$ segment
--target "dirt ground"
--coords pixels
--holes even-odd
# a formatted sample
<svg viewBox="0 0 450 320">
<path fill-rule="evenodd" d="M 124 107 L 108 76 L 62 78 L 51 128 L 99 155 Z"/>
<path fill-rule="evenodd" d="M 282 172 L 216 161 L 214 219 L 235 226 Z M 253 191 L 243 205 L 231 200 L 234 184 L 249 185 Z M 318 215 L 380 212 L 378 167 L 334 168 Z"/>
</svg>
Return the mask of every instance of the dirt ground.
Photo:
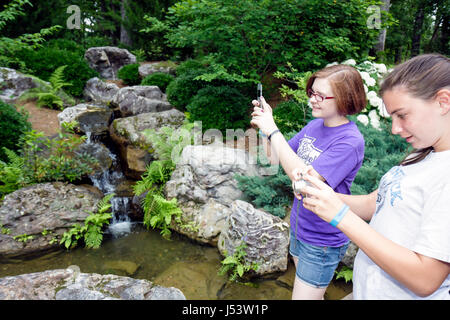
<svg viewBox="0 0 450 320">
<path fill-rule="evenodd" d="M 43 132 L 46 136 L 50 136 L 59 132 L 59 122 L 57 116 L 61 111 L 47 108 L 43 107 L 41 108 L 37 106 L 35 101 L 27 101 L 29 102 L 16 103 L 16 108 L 19 112 L 23 108 L 28 115 L 28 120 L 32 125 L 32 129 L 33 129 L 39 132 Z"/>
</svg>

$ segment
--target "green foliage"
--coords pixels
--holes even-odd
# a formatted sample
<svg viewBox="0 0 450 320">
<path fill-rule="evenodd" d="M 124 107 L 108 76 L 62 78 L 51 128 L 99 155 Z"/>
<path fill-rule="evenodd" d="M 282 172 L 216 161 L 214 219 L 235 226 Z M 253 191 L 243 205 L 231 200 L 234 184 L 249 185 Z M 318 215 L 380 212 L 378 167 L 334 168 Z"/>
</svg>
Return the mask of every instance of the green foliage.
<svg viewBox="0 0 450 320">
<path fill-rule="evenodd" d="M 22 135 L 27 131 L 31 130 L 31 124 L 28 120 L 27 116 L 19 112 L 12 106 L 0 100 L 0 160 L 5 161 L 7 158 L 3 148 L 4 147 L 14 151 L 20 150 L 18 144 Z"/>
<path fill-rule="evenodd" d="M 190 115 L 190 121 L 202 121 L 202 126 L 203 130 L 214 129 L 218 129 L 225 135 L 227 129 L 233 129 L 246 128 L 250 120 L 249 114 L 251 106 L 248 97 L 246 97 L 233 87 L 225 86 L 216 87 L 208 86 L 198 91 L 186 108 Z"/>
<path fill-rule="evenodd" d="M 38 32 L 30 34 L 26 33 L 14 38 L 4 36 L 0 37 L 0 65 L 21 70 L 26 71 L 27 65 L 16 55 L 20 50 L 27 49 L 33 50 L 41 47 L 45 39 L 44 37 L 52 35 L 62 28 L 60 27 L 62 26 L 56 25 L 49 28 L 43 28 Z M 28 0 L 14 0 L 4 6 L 4 9 L 0 13 L 0 30 L 4 29 L 7 25 L 11 23 L 19 16 L 24 16 L 24 6 L 27 5 L 33 6 Z"/>
<path fill-rule="evenodd" d="M 338 272 L 336 269 L 335 273 L 336 277 L 334 278 L 337 280 L 342 278 L 344 279 L 346 283 L 353 280 L 353 269 L 350 268 L 346 266 L 342 266 L 339 270 Z"/>
<path fill-rule="evenodd" d="M 292 100 L 288 100 L 280 103 L 277 107 L 273 109 L 273 117 L 277 126 L 281 132 L 293 132 L 291 131 L 299 132 L 309 121 L 313 119 L 310 107 L 305 103 L 300 103 L 296 101 Z"/>
<path fill-rule="evenodd" d="M 191 49 L 195 56 L 209 56 L 229 74 L 236 74 L 252 80 L 257 80 L 264 74 L 275 69 L 286 62 L 295 60 L 295 66 L 301 70 L 315 69 L 325 65 L 331 60 L 343 61 L 347 56 L 359 56 L 367 53 L 379 31 L 367 28 L 366 22 L 369 15 L 366 11 L 368 6 L 377 2 L 354 0 L 346 1 L 324 0 L 260 1 L 246 0 L 237 2 L 233 0 L 191 0 L 178 2 L 169 9 L 167 35 L 169 45 L 178 48 Z"/>
<path fill-rule="evenodd" d="M 64 94 L 62 88 L 66 86 L 71 86 L 71 83 L 64 82 L 63 75 L 64 70 L 67 66 L 64 65 L 57 68 L 52 74 L 49 79 L 50 85 L 51 86 L 43 85 L 28 90 L 23 94 L 21 96 L 19 100 L 23 101 L 24 100 L 37 98 L 37 105 L 41 107 L 45 106 L 50 108 L 63 110 L 64 108 L 63 104 L 64 104 L 63 98 L 70 103 L 74 104 L 76 102 L 71 98 Z"/>
<path fill-rule="evenodd" d="M 365 140 L 365 154 L 364 161 L 356 176 L 351 188 L 352 194 L 366 194 L 370 193 L 376 189 L 381 178 L 390 168 L 399 164 L 408 153 L 412 150 L 407 142 L 403 138 L 390 134 L 390 119 L 383 119 L 380 122 L 380 130 L 376 129 L 369 125 L 365 125 L 356 120 L 353 115 L 349 118 L 356 123 Z"/>
<path fill-rule="evenodd" d="M 245 250 L 247 247 L 246 241 L 242 241 L 240 245 L 236 247 L 232 255 L 227 255 L 221 262 L 221 267 L 218 272 L 219 275 L 224 275 L 229 274 L 229 282 L 237 282 L 242 279 L 245 272 L 249 272 L 251 270 L 257 271 L 259 267 L 259 263 L 252 263 L 250 264 L 245 261 L 245 257 L 247 254 Z"/>
<path fill-rule="evenodd" d="M 63 71 L 64 77 L 60 79 L 71 84 L 66 89 L 67 94 L 77 97 L 82 97 L 85 84 L 90 78 L 99 76 L 98 72 L 90 68 L 87 62 L 84 58 L 84 53 L 83 49 L 68 41 L 52 41 L 49 46 L 42 47 L 36 50 L 31 50 L 25 49 L 17 52 L 17 57 L 27 65 L 27 72 L 45 81 L 49 81 L 55 70 L 62 66 L 66 66 Z"/>
<path fill-rule="evenodd" d="M 153 85 L 157 86 L 164 92 L 165 92 L 168 85 L 174 80 L 174 76 L 171 75 L 166 73 L 158 72 L 159 73 L 154 73 L 147 76 L 141 81 L 141 85 Z"/>
<path fill-rule="evenodd" d="M 118 75 L 117 73 L 118 78 L 123 80 L 125 84 L 130 85 L 138 85 L 141 81 L 141 80 L 138 69 L 140 64 L 136 63 L 134 64 L 129 64 L 124 66 L 118 70 Z"/>
<path fill-rule="evenodd" d="M 142 179 L 136 182 L 133 188 L 134 194 L 138 196 L 147 192 L 145 196 L 141 201 L 144 213 L 144 225 L 148 228 L 159 228 L 163 237 L 168 238 L 171 236 L 170 225 L 174 222 L 183 228 L 196 229 L 192 225 L 183 223 L 181 219 L 182 210 L 177 207 L 177 199 L 175 198 L 168 200 L 164 198 L 163 190 L 172 173 L 175 168 L 175 164 L 185 146 L 193 143 L 193 138 L 189 133 L 194 127 L 194 123 L 186 123 L 178 129 L 167 127 L 161 128 L 159 132 L 152 129 L 148 129 L 143 132 L 149 142 L 151 141 L 153 148 L 148 151 L 156 153 L 159 160 L 152 161 L 146 168 L 146 172 L 142 175 Z"/>
<path fill-rule="evenodd" d="M 97 205 L 97 213 L 89 212 L 89 216 L 85 220 L 83 226 L 76 224 L 70 229 L 64 233 L 59 244 L 64 244 L 66 249 L 71 249 L 77 246 L 79 238 L 83 238 L 86 248 L 99 248 L 103 240 L 103 236 L 102 229 L 105 224 L 109 224 L 109 220 L 112 218 L 112 213 L 108 212 L 111 207 L 110 201 L 114 194 L 114 192 L 106 195 L 103 199 L 101 199 Z"/>
<path fill-rule="evenodd" d="M 76 152 L 77 147 L 85 140 L 85 137 L 79 137 L 73 134 L 68 133 L 69 129 L 67 125 L 65 133 L 60 132 L 57 137 L 52 139 L 44 136 L 42 132 L 38 133 L 33 130 L 26 132 L 21 138 L 19 142 L 20 148 L 20 156 L 12 151 L 5 148 L 3 149 L 9 160 L 8 162 L 0 161 L 0 197 L 1 197 L 22 187 L 38 183 L 57 181 L 63 181 L 74 182 L 91 173 L 98 164 L 96 159 L 86 154 Z"/>
</svg>

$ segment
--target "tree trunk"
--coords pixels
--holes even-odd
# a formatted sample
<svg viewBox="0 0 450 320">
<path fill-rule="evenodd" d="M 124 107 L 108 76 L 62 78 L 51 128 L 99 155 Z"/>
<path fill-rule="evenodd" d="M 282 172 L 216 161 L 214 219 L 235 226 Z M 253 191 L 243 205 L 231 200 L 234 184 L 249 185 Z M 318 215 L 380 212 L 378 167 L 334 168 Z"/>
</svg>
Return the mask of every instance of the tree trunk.
<svg viewBox="0 0 450 320">
<path fill-rule="evenodd" d="M 419 6 L 415 15 L 415 19 L 413 29 L 412 35 L 411 56 L 412 57 L 419 55 L 420 53 L 421 32 L 423 25 L 425 14 L 424 6 L 419 1 Z"/>
<path fill-rule="evenodd" d="M 386 33 L 387 32 L 386 28 L 380 30 L 377 43 L 376 43 L 374 48 L 376 53 L 383 51 L 384 51 L 385 47 Z M 390 0 L 383 0 L 383 4 L 381 7 L 381 11 L 389 12 L 390 2 Z"/>
<path fill-rule="evenodd" d="M 120 42 L 126 45 L 131 46 L 132 46 L 132 41 L 126 28 L 125 27 L 125 21 L 127 21 L 128 20 L 126 15 L 127 1 L 128 0 L 121 0 L 121 9 L 120 7 L 121 12 L 121 16 L 122 22 L 121 20 L 120 35 Z"/>
</svg>

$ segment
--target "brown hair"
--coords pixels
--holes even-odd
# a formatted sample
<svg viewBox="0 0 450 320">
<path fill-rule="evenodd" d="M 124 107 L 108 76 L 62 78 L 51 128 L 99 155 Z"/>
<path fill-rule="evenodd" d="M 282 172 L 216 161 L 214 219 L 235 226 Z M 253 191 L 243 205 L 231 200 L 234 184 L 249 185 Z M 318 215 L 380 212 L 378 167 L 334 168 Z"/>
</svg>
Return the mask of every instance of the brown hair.
<svg viewBox="0 0 450 320">
<path fill-rule="evenodd" d="M 367 103 L 363 81 L 360 74 L 355 68 L 348 65 L 344 65 L 336 65 L 324 68 L 314 73 L 309 79 L 306 86 L 306 93 L 312 87 L 316 78 L 328 79 L 334 95 L 339 114 L 344 115 L 350 115 L 358 113 L 364 109 Z"/>
<path fill-rule="evenodd" d="M 417 98 L 425 100 L 433 99 L 439 90 L 446 87 L 450 87 L 450 59 L 445 56 L 438 54 L 424 54 L 415 57 L 395 67 L 393 71 L 386 76 L 382 81 L 379 92 L 381 96 L 387 91 L 391 90 L 397 87 L 403 87 L 412 95 Z M 412 151 L 400 164 L 405 165 L 416 163 L 424 159 L 433 149 L 433 147 L 429 147 Z"/>
</svg>

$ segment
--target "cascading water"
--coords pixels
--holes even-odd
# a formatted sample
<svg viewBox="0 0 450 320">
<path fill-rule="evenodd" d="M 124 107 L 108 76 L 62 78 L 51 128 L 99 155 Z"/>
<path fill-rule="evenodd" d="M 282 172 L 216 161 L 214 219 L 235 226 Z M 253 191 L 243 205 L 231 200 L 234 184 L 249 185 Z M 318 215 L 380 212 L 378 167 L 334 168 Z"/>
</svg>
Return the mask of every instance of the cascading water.
<svg viewBox="0 0 450 320">
<path fill-rule="evenodd" d="M 117 187 L 126 180 L 126 178 L 121 170 L 120 162 L 116 154 L 109 148 L 93 139 L 91 132 L 86 132 L 87 139 L 81 147 L 82 151 L 87 153 L 99 160 L 102 169 L 89 176 L 94 186 L 103 192 L 104 195 L 112 193 L 116 194 L 111 200 L 112 219 L 107 230 L 113 237 L 119 237 L 130 233 L 133 223 L 128 215 L 131 209 L 131 201 L 130 197 L 126 196 L 117 195 Z"/>
</svg>

